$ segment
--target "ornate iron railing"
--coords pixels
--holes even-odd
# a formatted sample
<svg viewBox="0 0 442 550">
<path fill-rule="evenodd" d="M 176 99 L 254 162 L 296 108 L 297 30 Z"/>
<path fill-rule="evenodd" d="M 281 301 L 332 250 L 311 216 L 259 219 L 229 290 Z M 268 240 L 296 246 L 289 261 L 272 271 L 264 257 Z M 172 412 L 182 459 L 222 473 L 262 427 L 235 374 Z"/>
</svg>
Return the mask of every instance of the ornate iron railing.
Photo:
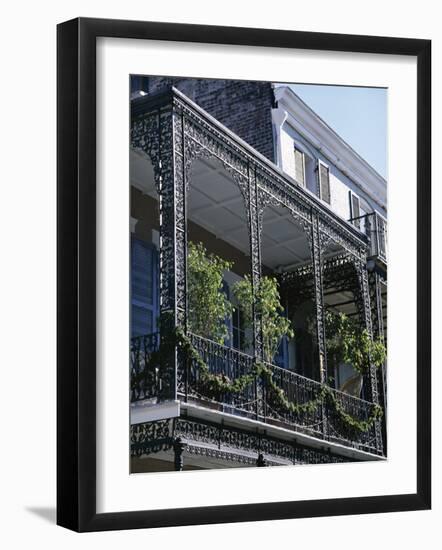
<svg viewBox="0 0 442 550">
<path fill-rule="evenodd" d="M 135 401 L 153 398 L 158 396 L 161 382 L 159 375 L 159 370 L 158 365 L 153 364 L 151 360 L 152 352 L 159 350 L 159 333 L 152 334 L 134 337 L 131 339 L 130 362 L 130 380 L 131 402 Z"/>
<path fill-rule="evenodd" d="M 387 220 L 377 212 L 374 212 L 350 219 L 349 221 L 369 238 L 369 248 L 370 246 L 369 256 L 376 257 L 386 263 L 387 261 Z"/>
<path fill-rule="evenodd" d="M 374 406 L 370 402 L 330 388 L 333 399 L 320 398 L 322 385 L 316 381 L 302 376 L 292 371 L 265 362 L 268 377 L 256 374 L 256 360 L 252 356 L 196 335 L 189 333 L 191 343 L 208 368 L 209 374 L 231 382 L 252 374 L 250 381 L 239 391 L 220 391 L 203 376 L 197 361 L 183 358 L 179 361 L 178 390 L 179 397 L 186 401 L 194 401 L 203 406 L 224 412 L 247 417 L 307 434 L 322 439 L 378 454 L 383 454 L 377 447 L 375 427 L 377 420 L 365 432 L 351 426 L 343 420 L 343 412 L 359 422 L 369 421 Z M 157 365 L 151 360 L 152 354 L 159 347 L 159 334 L 132 338 L 131 355 L 131 400 L 136 401 L 158 397 L 161 392 L 161 374 Z M 281 401 L 282 394 L 285 401 L 296 404 L 296 408 L 287 408 Z"/>
<path fill-rule="evenodd" d="M 265 404 L 266 420 L 271 422 L 275 420 L 295 426 L 297 430 L 312 435 L 344 444 L 348 446 L 349 441 L 352 446 L 376 453 L 376 437 L 374 424 L 365 432 L 350 427 L 343 420 L 329 400 L 325 399 L 315 405 L 317 399 L 321 392 L 322 385 L 318 382 L 288 370 L 269 364 L 265 364 L 272 371 L 272 381 L 283 393 L 287 400 L 300 406 L 301 411 L 288 411 L 279 405 L 267 387 L 265 393 Z M 368 421 L 374 405 L 369 402 L 331 388 L 334 401 L 342 411 L 358 421 Z"/>
<path fill-rule="evenodd" d="M 380 420 L 375 421 L 367 430 L 361 431 L 348 425 L 348 423 L 344 422 L 341 415 L 337 413 L 336 407 L 327 402 L 326 405 L 325 415 L 327 419 L 327 438 L 332 441 L 346 445 L 350 445 L 356 448 L 360 448 L 369 452 L 379 453 L 379 449 L 377 449 L 376 430 L 376 422 L 380 423 Z M 333 390 L 333 395 L 334 399 L 343 412 L 353 418 L 363 422 L 369 421 L 373 408 L 373 404 L 367 401 L 337 390 Z"/>
<path fill-rule="evenodd" d="M 218 344 L 208 339 L 189 333 L 192 344 L 208 367 L 211 375 L 219 376 L 221 380 L 228 381 L 236 380 L 253 372 L 254 364 L 254 358 L 247 354 L 229 347 Z M 185 396 L 206 399 L 222 404 L 224 410 L 234 410 L 239 413 L 252 413 L 256 410 L 257 402 L 256 380 L 246 386 L 241 393 L 229 392 L 218 392 L 208 385 L 202 378 L 198 366 L 195 361 L 191 361 L 187 367 L 185 390 Z"/>
<path fill-rule="evenodd" d="M 300 405 L 301 411 L 290 411 L 281 406 L 276 397 L 273 390 L 264 382 L 264 403 L 265 419 L 272 422 L 281 422 L 285 424 L 296 425 L 298 430 L 321 437 L 324 435 L 324 412 L 322 404 L 319 404 L 311 410 L 306 406 L 315 402 L 318 398 L 322 387 L 320 383 L 311 379 L 302 376 L 292 371 L 267 363 L 266 366 L 271 372 L 271 376 L 273 383 L 283 394 L 288 401 Z"/>
</svg>

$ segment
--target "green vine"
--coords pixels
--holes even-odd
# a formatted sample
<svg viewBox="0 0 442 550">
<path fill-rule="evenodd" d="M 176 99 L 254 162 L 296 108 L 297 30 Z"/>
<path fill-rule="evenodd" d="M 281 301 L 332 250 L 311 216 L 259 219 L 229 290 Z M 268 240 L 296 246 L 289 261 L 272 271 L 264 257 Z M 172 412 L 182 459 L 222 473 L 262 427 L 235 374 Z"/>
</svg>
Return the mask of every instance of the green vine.
<svg viewBox="0 0 442 550">
<path fill-rule="evenodd" d="M 176 339 L 177 347 L 182 350 L 184 356 L 187 361 L 194 361 L 197 365 L 200 376 L 201 382 L 208 391 L 212 393 L 241 393 L 249 384 L 253 382 L 257 373 L 252 371 L 233 380 L 229 379 L 226 375 L 210 373 L 210 369 L 193 345 L 191 341 L 185 333 L 180 328 L 176 328 Z"/>
<path fill-rule="evenodd" d="M 267 276 L 261 277 L 259 283 L 254 290 L 250 276 L 246 275 L 243 279 L 235 283 L 232 290 L 239 304 L 243 314 L 245 327 L 252 330 L 254 321 L 253 316 L 253 305 L 255 305 L 256 311 L 260 319 L 262 335 L 263 351 L 264 360 L 270 363 L 273 361 L 283 337 L 294 338 L 294 333 L 291 322 L 288 318 L 284 316 L 284 308 L 282 308 L 278 282 L 275 277 Z"/>
<path fill-rule="evenodd" d="M 265 382 L 267 390 L 273 403 L 287 412 L 300 415 L 313 413 L 324 403 L 328 403 L 346 426 L 357 431 L 364 432 L 368 431 L 376 421 L 383 416 L 383 410 L 379 405 L 373 404 L 368 420 L 358 420 L 346 412 L 330 387 L 322 383 L 313 399 L 304 403 L 297 403 L 288 399 L 283 390 L 274 382 L 272 368 L 258 361 L 251 371 L 232 380 L 225 375 L 211 373 L 209 367 L 194 347 L 190 339 L 180 327 L 175 327 L 163 341 L 159 350 L 152 353 L 147 368 L 164 364 L 172 349 L 176 347 L 182 352 L 186 361 L 195 363 L 198 369 L 200 377 L 200 383 L 205 391 L 212 395 L 218 395 L 224 393 L 240 394 L 259 377 Z M 137 377 L 133 378 L 133 383 L 138 382 Z"/>
<path fill-rule="evenodd" d="M 261 365 L 261 370 L 260 374 L 265 382 L 267 389 L 270 390 L 271 397 L 276 405 L 288 412 L 301 415 L 304 414 L 313 414 L 323 402 L 326 395 L 326 385 L 321 385 L 319 389 L 315 392 L 316 394 L 314 398 L 304 403 L 297 403 L 288 399 L 285 394 L 282 388 L 278 387 L 273 380 L 273 373 L 271 369 L 265 365 Z"/>
<path fill-rule="evenodd" d="M 305 403 L 301 404 L 288 400 L 283 390 L 276 385 L 272 378 L 272 372 L 270 368 L 263 365 L 261 372 L 268 388 L 270 388 L 277 403 L 288 412 L 297 414 L 314 413 L 320 405 L 327 401 L 333 408 L 335 412 L 345 424 L 349 427 L 362 432 L 368 431 L 376 420 L 380 419 L 383 414 L 382 408 L 378 404 L 373 404 L 372 410 L 368 419 L 364 421 L 358 420 L 347 413 L 337 399 L 333 391 L 329 386 L 322 384 L 313 399 Z"/>
<path fill-rule="evenodd" d="M 367 420 L 360 420 L 356 419 L 346 412 L 342 406 L 337 400 L 332 391 L 328 387 L 327 394 L 327 398 L 342 421 L 344 423 L 349 427 L 358 431 L 365 432 L 370 429 L 375 421 L 381 419 L 383 415 L 383 411 L 381 406 L 377 404 L 372 404 L 372 410 Z"/>
</svg>

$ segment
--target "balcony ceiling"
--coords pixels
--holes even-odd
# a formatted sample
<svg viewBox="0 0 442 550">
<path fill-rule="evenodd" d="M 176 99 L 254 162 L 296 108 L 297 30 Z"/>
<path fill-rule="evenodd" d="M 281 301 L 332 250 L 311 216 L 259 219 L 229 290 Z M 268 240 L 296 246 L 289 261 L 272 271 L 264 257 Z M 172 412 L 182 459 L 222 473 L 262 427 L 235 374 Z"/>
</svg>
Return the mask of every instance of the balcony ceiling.
<svg viewBox="0 0 442 550">
<path fill-rule="evenodd" d="M 242 196 L 238 186 L 217 159 L 199 159 L 193 165 L 191 173 L 190 191 L 187 204 L 188 218 L 249 257 L 249 236 L 247 226 L 247 214 Z M 307 238 L 302 228 L 286 208 L 269 205 L 264 212 L 261 253 L 263 265 L 273 270 L 288 271 L 300 264 L 311 262 L 311 256 Z M 131 176 L 131 183 L 147 194 L 156 198 L 156 193 L 153 181 L 153 171 L 150 161 L 145 155 L 132 151 L 130 164 Z"/>
<path fill-rule="evenodd" d="M 242 252 L 249 257 L 249 236 L 247 226 L 247 214 L 242 195 L 238 186 L 218 161 L 203 159 L 195 162 L 192 168 L 190 187 L 190 191 L 188 195 L 188 218 L 214 235 Z"/>
<path fill-rule="evenodd" d="M 191 191 L 188 203 L 188 217 L 193 221 L 229 244 L 249 255 L 249 237 L 247 227 L 247 214 L 239 188 L 222 166 L 218 161 L 204 159 L 196 162 L 192 170 Z M 296 222 L 287 209 L 269 206 L 265 210 L 263 221 L 262 246 L 262 261 L 265 266 L 273 270 L 287 266 L 292 266 L 310 261 L 310 253 L 307 239 L 302 229 Z"/>
</svg>

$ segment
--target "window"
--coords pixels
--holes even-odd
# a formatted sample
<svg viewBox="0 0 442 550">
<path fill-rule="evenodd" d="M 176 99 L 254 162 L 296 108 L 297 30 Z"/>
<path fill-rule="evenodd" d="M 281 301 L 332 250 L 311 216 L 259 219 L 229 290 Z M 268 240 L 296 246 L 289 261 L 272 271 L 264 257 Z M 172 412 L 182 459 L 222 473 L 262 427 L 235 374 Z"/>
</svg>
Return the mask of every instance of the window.
<svg viewBox="0 0 442 550">
<path fill-rule="evenodd" d="M 378 236 L 378 254 L 386 259 L 387 245 L 387 223 L 386 219 L 377 212 L 376 212 L 375 216 L 376 224 L 376 229 Z"/>
<path fill-rule="evenodd" d="M 330 185 L 329 170 L 328 166 L 324 164 L 320 161 L 318 161 L 318 177 L 319 197 L 324 201 L 330 204 L 331 200 L 330 199 Z"/>
<path fill-rule="evenodd" d="M 283 336 L 277 350 L 272 362 L 276 365 L 282 368 L 287 369 L 289 368 L 289 339 L 287 336 Z M 284 312 L 282 316 L 287 317 L 287 312 Z"/>
<path fill-rule="evenodd" d="M 294 151 L 295 161 L 295 180 L 304 187 L 305 185 L 305 154 L 300 150 L 295 147 Z"/>
<path fill-rule="evenodd" d="M 234 307 L 232 315 L 232 337 L 231 341 L 232 343 L 232 347 L 240 351 L 244 351 L 246 346 L 245 334 L 244 323 L 244 319 L 242 310 L 238 307 Z"/>
<path fill-rule="evenodd" d="M 343 363 L 340 363 L 335 369 L 335 387 L 339 390 L 354 396 L 356 397 L 360 397 L 362 386 L 362 379 L 360 375 L 355 371 L 351 365 Z"/>
<path fill-rule="evenodd" d="M 157 326 L 159 311 L 159 297 L 158 293 L 159 281 L 159 261 L 157 249 L 150 243 L 145 242 L 132 236 L 131 241 L 131 332 L 132 336 L 138 336 L 151 334 L 157 331 Z"/>
<path fill-rule="evenodd" d="M 361 220 L 356 218 L 359 218 L 361 214 L 360 209 L 360 201 L 358 196 L 351 191 L 349 191 L 350 214 L 350 219 L 353 220 L 353 224 L 357 227 L 360 228 L 360 222 Z"/>
<path fill-rule="evenodd" d="M 284 336 L 281 341 L 277 351 L 273 360 L 273 363 L 279 367 L 286 369 L 290 368 L 289 367 L 289 341 L 287 337 L 288 336 Z"/>
<path fill-rule="evenodd" d="M 235 304 L 233 304 L 233 308 L 232 315 L 226 318 L 225 322 L 227 327 L 228 333 L 225 343 L 226 346 L 236 349 L 240 351 L 245 351 L 246 345 L 246 337 L 244 325 L 244 316 L 242 310 Z M 223 285 L 222 292 L 224 293 L 228 300 L 230 300 L 230 288 L 227 281 L 223 280 Z"/>
</svg>

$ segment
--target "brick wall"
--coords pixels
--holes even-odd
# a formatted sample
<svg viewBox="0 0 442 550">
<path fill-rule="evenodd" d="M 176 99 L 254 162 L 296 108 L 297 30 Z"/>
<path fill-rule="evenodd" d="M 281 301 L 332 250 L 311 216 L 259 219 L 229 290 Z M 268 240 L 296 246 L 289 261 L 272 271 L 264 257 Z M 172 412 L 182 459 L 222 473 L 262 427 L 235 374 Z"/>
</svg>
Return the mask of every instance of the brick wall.
<svg viewBox="0 0 442 550">
<path fill-rule="evenodd" d="M 150 94 L 158 93 L 163 89 L 173 85 L 224 125 L 272 161 L 275 161 L 271 112 L 274 100 L 273 90 L 270 82 L 263 82 L 245 81 L 155 77 L 133 77 L 132 85 L 133 91 L 141 89 Z"/>
</svg>

